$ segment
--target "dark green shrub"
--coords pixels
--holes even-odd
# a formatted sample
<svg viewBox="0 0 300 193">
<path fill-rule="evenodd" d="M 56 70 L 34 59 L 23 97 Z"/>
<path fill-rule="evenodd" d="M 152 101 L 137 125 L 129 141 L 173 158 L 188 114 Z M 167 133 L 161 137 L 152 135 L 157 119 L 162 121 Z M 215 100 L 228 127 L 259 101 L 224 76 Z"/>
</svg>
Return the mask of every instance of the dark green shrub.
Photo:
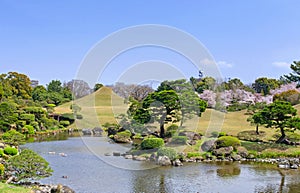
<svg viewBox="0 0 300 193">
<path fill-rule="evenodd" d="M 235 148 L 241 145 L 240 140 L 238 138 L 230 136 L 223 136 L 219 138 L 216 141 L 216 146 L 217 148 L 226 147 L 233 146 L 231 147 Z"/>
<path fill-rule="evenodd" d="M 70 125 L 70 122 L 66 120 L 58 122 L 61 123 L 59 124 L 65 127 Z"/>
<path fill-rule="evenodd" d="M 39 123 L 35 121 L 33 122 L 32 122 L 29 124 L 35 128 L 38 128 L 39 127 Z"/>
<path fill-rule="evenodd" d="M 72 113 L 65 113 L 60 116 L 60 120 L 66 120 L 70 122 L 71 125 L 75 120 L 75 115 Z"/>
<path fill-rule="evenodd" d="M 157 156 L 165 156 L 169 157 L 170 160 L 175 160 L 177 156 L 177 153 L 174 149 L 166 147 L 163 147 L 159 148 L 157 152 Z"/>
<path fill-rule="evenodd" d="M 164 144 L 164 140 L 160 138 L 147 138 L 143 140 L 141 144 L 141 148 L 144 149 L 152 149 L 162 147 Z"/>
<path fill-rule="evenodd" d="M 177 126 L 179 125 L 173 124 L 171 125 L 168 127 L 167 126 L 167 130 L 165 136 L 170 138 L 173 137 L 178 130 L 179 127 Z"/>
<path fill-rule="evenodd" d="M 22 120 L 18 120 L 17 123 L 17 125 L 21 126 L 19 127 L 24 127 L 26 125 L 26 121 Z"/>
<path fill-rule="evenodd" d="M 16 146 L 21 145 L 25 143 L 25 136 L 19 132 L 15 130 L 10 130 L 6 132 L 2 135 L 2 138 L 3 142 L 7 144 Z"/>
<path fill-rule="evenodd" d="M 33 114 L 21 114 L 19 117 L 19 119 L 26 121 L 28 123 L 33 122 L 35 119 L 35 115 Z"/>
<path fill-rule="evenodd" d="M 185 136 L 174 136 L 172 139 L 172 143 L 175 144 L 185 145 L 187 141 L 188 138 Z"/>
<path fill-rule="evenodd" d="M 0 149 L 0 157 L 3 157 L 4 153 L 4 150 L 2 149 Z"/>
<path fill-rule="evenodd" d="M 237 103 L 237 102 L 232 104 L 228 106 L 227 107 L 227 111 L 230 112 L 240 111 L 248 108 L 249 104 L 245 103 Z"/>
<path fill-rule="evenodd" d="M 23 133 L 30 134 L 34 134 L 35 132 L 34 127 L 30 125 L 25 125 L 22 130 L 23 130 Z"/>
<path fill-rule="evenodd" d="M 44 117 L 42 119 L 41 117 L 41 122 L 44 124 L 42 125 L 48 129 L 55 127 L 57 124 L 58 126 L 58 121 L 54 120 L 55 119 L 51 119 Z"/>
<path fill-rule="evenodd" d="M 7 147 L 4 148 L 4 152 L 6 155 L 10 155 L 13 156 L 18 154 L 18 150 L 15 148 L 7 146 Z"/>
</svg>

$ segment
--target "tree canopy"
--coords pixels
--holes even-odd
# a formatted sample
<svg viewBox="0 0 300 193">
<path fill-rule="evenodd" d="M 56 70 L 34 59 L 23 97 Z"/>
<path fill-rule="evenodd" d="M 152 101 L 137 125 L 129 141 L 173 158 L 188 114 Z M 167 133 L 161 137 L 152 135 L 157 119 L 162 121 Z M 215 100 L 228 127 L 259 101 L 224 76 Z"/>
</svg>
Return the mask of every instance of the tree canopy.
<svg viewBox="0 0 300 193">
<path fill-rule="evenodd" d="M 293 82 L 297 82 L 297 87 L 300 87 L 300 61 L 294 61 L 293 64 L 290 65 L 290 67 L 293 72 L 288 75 L 284 75 L 284 79 L 285 77 L 288 81 Z"/>
<path fill-rule="evenodd" d="M 7 170 L 11 172 L 9 175 L 13 175 L 14 178 L 15 176 L 15 181 L 20 182 L 18 181 L 36 180 L 47 177 L 51 176 L 53 171 L 50 167 L 48 162 L 43 158 L 33 151 L 28 149 L 23 149 L 19 155 L 14 156 L 9 159 L 6 166 Z"/>
<path fill-rule="evenodd" d="M 270 128 L 275 128 L 280 129 L 281 135 L 281 137 L 276 142 L 280 143 L 284 141 L 286 136 L 285 132 L 285 128 L 286 129 L 298 128 L 299 122 L 298 124 L 296 120 L 300 120 L 295 116 L 297 115 L 297 111 L 290 103 L 283 101 L 274 101 L 276 102 L 270 104 L 266 106 L 261 110 L 254 114 L 253 117 L 254 123 L 263 125 Z"/>
</svg>

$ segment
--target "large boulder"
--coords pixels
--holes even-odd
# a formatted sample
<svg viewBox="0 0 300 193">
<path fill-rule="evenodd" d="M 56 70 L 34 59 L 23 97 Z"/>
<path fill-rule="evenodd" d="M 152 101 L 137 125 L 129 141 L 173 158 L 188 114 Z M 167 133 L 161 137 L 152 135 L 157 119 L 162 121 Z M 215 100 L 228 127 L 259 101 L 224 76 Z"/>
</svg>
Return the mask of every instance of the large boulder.
<svg viewBox="0 0 300 193">
<path fill-rule="evenodd" d="M 131 137 L 131 132 L 127 130 L 125 131 L 120 132 L 116 133 L 113 137 L 113 140 L 117 143 L 130 143 L 132 142 Z"/>
<path fill-rule="evenodd" d="M 157 160 L 157 164 L 163 166 L 168 166 L 172 164 L 170 159 L 168 158 L 170 157 L 164 156 L 159 156 Z"/>
<path fill-rule="evenodd" d="M 93 134 L 91 129 L 82 129 L 83 136 L 84 135 L 92 135 Z"/>
<path fill-rule="evenodd" d="M 94 136 L 102 136 L 103 130 L 103 129 L 99 127 L 95 127 L 92 131 Z"/>
<path fill-rule="evenodd" d="M 176 159 L 176 160 L 172 162 L 173 166 L 179 167 L 177 166 L 183 166 L 182 162 L 178 159 Z"/>
<path fill-rule="evenodd" d="M 215 149 L 215 140 L 208 140 L 210 141 L 205 141 L 201 146 L 202 151 L 210 151 L 214 149 Z"/>
<path fill-rule="evenodd" d="M 222 156 L 226 157 L 230 156 L 234 149 L 232 146 L 228 146 L 230 147 L 223 147 L 218 149 L 214 149 L 212 153 L 214 155 L 218 157 L 218 156 Z"/>
<path fill-rule="evenodd" d="M 248 156 L 248 151 L 245 147 L 239 146 L 241 147 L 237 147 L 237 154 L 241 156 L 243 158 L 247 158 Z"/>
<path fill-rule="evenodd" d="M 201 139 L 201 135 L 195 132 L 191 131 L 183 131 L 179 133 L 178 136 L 185 136 L 190 140 L 200 140 Z"/>
</svg>

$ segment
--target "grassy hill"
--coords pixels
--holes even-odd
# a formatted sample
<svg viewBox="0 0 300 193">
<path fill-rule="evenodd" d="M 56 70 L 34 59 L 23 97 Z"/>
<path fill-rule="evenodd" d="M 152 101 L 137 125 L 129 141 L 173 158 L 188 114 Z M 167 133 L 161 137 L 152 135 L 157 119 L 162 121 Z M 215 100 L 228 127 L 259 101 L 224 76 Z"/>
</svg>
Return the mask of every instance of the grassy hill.
<svg viewBox="0 0 300 193">
<path fill-rule="evenodd" d="M 64 113 L 71 112 L 70 107 L 72 103 L 78 104 L 82 109 L 79 113 L 83 115 L 84 119 L 80 120 L 76 120 L 76 126 L 79 128 L 92 128 L 97 126 L 102 125 L 108 122 L 111 123 L 117 123 L 115 116 L 126 113 L 128 106 L 129 105 L 125 104 L 123 99 L 112 92 L 111 88 L 103 87 L 97 91 L 92 94 L 71 102 L 69 102 L 55 108 L 55 113 Z"/>
<path fill-rule="evenodd" d="M 55 108 L 55 113 L 62 113 L 71 112 L 70 107 L 71 104 L 74 103 L 78 104 L 82 109 L 80 113 L 84 116 L 84 120 L 76 120 L 76 125 L 72 125 L 71 127 L 86 128 L 91 128 L 108 123 L 117 123 L 116 117 L 120 114 L 125 114 L 127 110 L 128 106 L 121 97 L 117 96 L 111 89 L 112 88 L 104 87 L 92 94 L 79 99 L 72 102 L 66 103 L 62 105 Z M 245 115 L 245 110 L 242 111 L 225 113 L 213 110 L 214 109 L 207 109 L 200 118 L 196 117 L 185 122 L 183 126 L 188 130 L 196 131 L 205 134 L 209 134 L 213 131 L 222 131 L 227 133 L 230 135 L 237 135 L 239 132 L 247 130 L 254 130 L 256 126 L 252 126 L 246 121 L 249 115 Z M 266 138 L 272 138 L 272 136 L 276 131 L 268 128 L 260 127 L 260 131 L 264 131 L 267 133 Z M 300 105 L 296 105 L 295 107 L 298 111 L 298 115 L 300 116 Z"/>
</svg>

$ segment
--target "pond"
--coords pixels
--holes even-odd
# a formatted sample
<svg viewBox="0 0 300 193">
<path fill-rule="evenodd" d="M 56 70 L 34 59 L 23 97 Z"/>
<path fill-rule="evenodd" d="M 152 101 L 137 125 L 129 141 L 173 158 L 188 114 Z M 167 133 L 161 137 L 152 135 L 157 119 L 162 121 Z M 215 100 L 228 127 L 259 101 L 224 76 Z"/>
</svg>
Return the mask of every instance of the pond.
<svg viewBox="0 0 300 193">
<path fill-rule="evenodd" d="M 264 165 L 252 164 L 228 163 L 186 163 L 181 167 L 158 167 L 152 163 L 129 160 L 116 156 L 105 156 L 106 153 L 111 153 L 115 151 L 122 152 L 127 151 L 130 147 L 125 145 L 111 144 L 106 137 L 75 137 L 60 141 L 55 141 L 28 143 L 24 146 L 35 151 L 44 157 L 50 164 L 54 171 L 51 177 L 41 180 L 42 183 L 53 184 L 61 183 L 70 187 L 79 193 L 120 192 L 145 192 L 154 193 L 159 192 L 163 193 L 180 192 L 199 192 L 203 193 L 218 192 L 242 193 L 265 192 L 300 192 L 300 174 L 299 170 L 279 170 L 276 168 Z M 65 153 L 62 157 L 60 153 Z M 67 176 L 67 178 L 62 178 L 62 176 Z M 56 152 L 51 154 L 48 152 Z"/>
</svg>

